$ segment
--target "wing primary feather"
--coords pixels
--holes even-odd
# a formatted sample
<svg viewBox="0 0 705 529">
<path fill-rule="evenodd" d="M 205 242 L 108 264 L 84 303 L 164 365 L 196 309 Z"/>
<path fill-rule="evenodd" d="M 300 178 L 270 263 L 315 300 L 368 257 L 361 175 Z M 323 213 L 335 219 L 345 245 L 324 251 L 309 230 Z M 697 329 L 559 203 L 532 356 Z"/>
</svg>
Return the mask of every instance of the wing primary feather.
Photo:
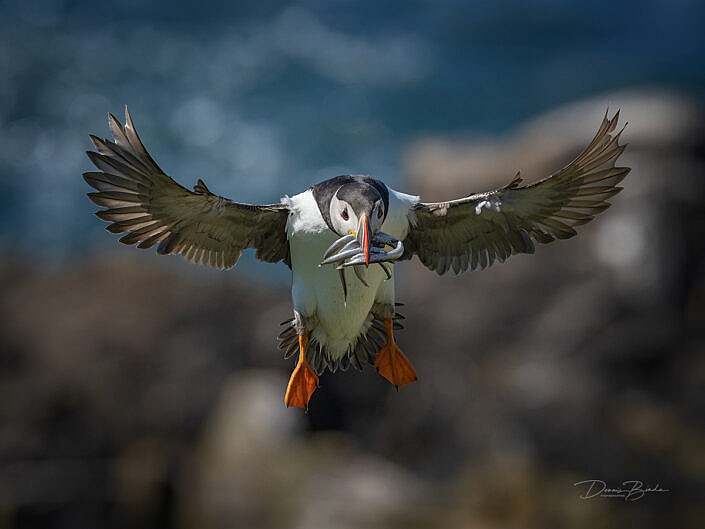
<svg viewBox="0 0 705 529">
<path fill-rule="evenodd" d="M 137 248 L 143 249 L 147 249 L 152 247 L 159 242 L 169 235 L 169 231 L 165 229 L 165 230 L 152 235 L 146 238 L 137 245 Z"/>
<path fill-rule="evenodd" d="M 124 131 L 121 125 L 117 119 L 113 114 L 109 113 L 108 116 L 108 121 L 109 127 L 117 144 L 124 149 L 129 150 L 131 149 L 130 143 L 125 135 Z"/>
<path fill-rule="evenodd" d="M 138 182 L 121 177 L 110 173 L 102 172 L 87 172 L 82 174 L 84 179 L 89 185 L 100 191 L 125 189 L 137 193 L 145 194 L 149 192 L 148 187 Z"/>
<path fill-rule="evenodd" d="M 129 143 L 135 151 L 145 159 L 160 174 L 165 174 L 152 158 L 142 143 L 136 131 L 127 105 L 125 105 L 125 117 L 126 123 L 124 129 L 125 135 Z"/>
</svg>

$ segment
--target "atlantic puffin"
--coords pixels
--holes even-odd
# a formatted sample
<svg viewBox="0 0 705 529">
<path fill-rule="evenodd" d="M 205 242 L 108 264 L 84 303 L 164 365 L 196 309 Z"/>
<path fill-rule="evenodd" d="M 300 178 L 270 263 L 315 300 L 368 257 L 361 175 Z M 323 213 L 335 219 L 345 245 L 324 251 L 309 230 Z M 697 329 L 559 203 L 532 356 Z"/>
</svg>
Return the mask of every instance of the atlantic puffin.
<svg viewBox="0 0 705 529">
<path fill-rule="evenodd" d="M 286 359 L 298 351 L 298 359 L 285 392 L 284 405 L 306 408 L 323 372 L 371 364 L 396 388 L 418 380 L 413 366 L 395 342 L 394 330 L 400 327 L 394 284 L 394 263 L 417 256 L 426 267 L 440 274 L 482 270 L 517 253 L 533 253 L 537 244 L 576 236 L 575 227 L 586 223 L 611 205 L 606 201 L 622 189 L 618 185 L 631 169 L 614 165 L 626 146 L 618 144 L 622 130 L 616 133 L 619 111 L 610 119 L 606 112 L 598 131 L 584 151 L 567 166 L 548 177 L 525 185 L 518 174 L 501 188 L 443 202 L 421 202 L 417 196 L 396 191 L 379 180 L 365 175 L 343 175 L 325 180 L 296 195 L 282 197 L 279 203 L 264 205 L 241 204 L 215 194 L 199 178 L 192 191 L 175 182 L 155 162 L 140 140 L 126 106 L 124 127 L 111 113 L 107 118 L 113 141 L 89 135 L 97 151 L 86 152 L 99 171 L 83 173 L 84 180 L 98 191 L 87 194 L 101 209 L 94 214 L 111 223 L 105 228 L 112 233 L 126 233 L 119 242 L 143 248 L 157 247 L 158 254 L 180 254 L 190 261 L 223 270 L 234 267 L 244 249 L 254 248 L 259 261 L 285 263 L 292 271 L 293 317 L 283 322 L 284 330 L 278 337 Z"/>
</svg>

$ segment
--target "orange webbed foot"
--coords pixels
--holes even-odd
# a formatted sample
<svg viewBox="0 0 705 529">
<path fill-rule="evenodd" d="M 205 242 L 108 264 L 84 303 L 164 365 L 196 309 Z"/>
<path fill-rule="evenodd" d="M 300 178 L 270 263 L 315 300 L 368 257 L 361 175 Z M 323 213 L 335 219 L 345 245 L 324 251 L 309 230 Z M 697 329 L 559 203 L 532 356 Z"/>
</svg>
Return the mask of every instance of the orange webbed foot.
<svg viewBox="0 0 705 529">
<path fill-rule="evenodd" d="M 307 340 L 306 335 L 299 336 L 300 355 L 298 363 L 291 375 L 285 395 L 284 402 L 287 407 L 298 407 L 306 409 L 310 398 L 317 388 L 319 383 L 318 377 L 306 360 L 305 355 Z"/>
<path fill-rule="evenodd" d="M 395 343 L 392 332 L 392 319 L 385 319 L 385 326 L 387 330 L 387 343 L 379 352 L 375 364 L 379 374 L 385 378 L 397 387 L 416 381 L 418 378 L 414 368 L 410 362 L 401 350 Z"/>
</svg>

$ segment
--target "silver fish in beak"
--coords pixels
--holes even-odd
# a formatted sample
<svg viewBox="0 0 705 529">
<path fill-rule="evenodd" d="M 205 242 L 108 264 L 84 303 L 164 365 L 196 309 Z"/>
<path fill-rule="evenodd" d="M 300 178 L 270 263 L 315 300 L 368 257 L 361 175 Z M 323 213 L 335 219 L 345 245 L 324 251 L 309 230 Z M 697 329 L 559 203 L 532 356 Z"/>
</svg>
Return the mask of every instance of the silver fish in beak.
<svg viewBox="0 0 705 529">
<path fill-rule="evenodd" d="M 403 243 L 396 238 L 379 230 L 373 235 L 370 230 L 367 217 L 363 214 L 358 223 L 357 233 L 344 236 L 333 242 L 323 255 L 323 259 L 319 266 L 335 264 L 339 272 L 345 301 L 347 297 L 347 286 L 344 269 L 352 266 L 358 280 L 365 286 L 369 286 L 360 273 L 358 266 L 364 265 L 368 267 L 370 263 L 378 263 L 389 280 L 391 277 L 391 273 L 384 264 L 395 260 L 402 256 L 404 251 Z M 384 250 L 384 246 L 389 246 L 393 249 L 388 252 Z"/>
<path fill-rule="evenodd" d="M 360 228 L 356 235 L 350 234 L 342 237 L 335 241 L 326 251 L 320 265 L 337 264 L 337 267 L 343 267 L 373 263 L 390 262 L 400 258 L 404 251 L 404 247 L 401 241 L 390 235 L 380 231 L 372 236 L 364 218 L 359 223 Z M 390 245 L 393 249 L 387 252 L 383 248 Z"/>
<path fill-rule="evenodd" d="M 336 252 L 342 248 L 347 246 L 350 242 L 357 240 L 354 234 L 349 234 L 336 240 L 326 251 L 323 256 L 324 261 L 331 256 Z"/>
</svg>

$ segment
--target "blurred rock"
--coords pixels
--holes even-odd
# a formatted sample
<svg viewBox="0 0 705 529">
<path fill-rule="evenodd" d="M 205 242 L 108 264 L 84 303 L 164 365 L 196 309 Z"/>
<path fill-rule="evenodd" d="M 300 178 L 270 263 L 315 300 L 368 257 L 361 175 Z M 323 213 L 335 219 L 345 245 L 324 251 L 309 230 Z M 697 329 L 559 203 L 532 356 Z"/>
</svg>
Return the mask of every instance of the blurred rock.
<svg viewBox="0 0 705 529">
<path fill-rule="evenodd" d="M 299 410 L 287 410 L 282 405 L 282 390 L 286 384 L 286 378 L 269 373 L 244 372 L 234 376 L 226 383 L 217 406 L 205 429 L 188 471 L 182 478 L 183 527 L 204 529 L 226 527 L 234 520 L 247 527 L 334 527 L 345 528 L 380 527 L 379 521 L 419 500 L 420 484 L 414 476 L 379 457 L 363 453 L 343 435 L 317 434 L 307 439 L 300 438 L 304 419 Z"/>
<path fill-rule="evenodd" d="M 226 381 L 211 417 L 207 421 L 188 470 L 182 477 L 179 505 L 183 511 L 181 517 L 184 527 L 204 528 L 227 527 L 236 519 L 248 527 L 274 527 L 282 517 L 278 496 L 283 496 L 285 509 L 287 499 L 287 483 L 276 483 L 281 478 L 288 478 L 290 464 L 287 449 L 295 440 L 303 425 L 301 416 L 290 413 L 282 404 L 282 388 L 286 387 L 286 378 L 280 374 L 246 371 L 232 376 Z"/>
</svg>

